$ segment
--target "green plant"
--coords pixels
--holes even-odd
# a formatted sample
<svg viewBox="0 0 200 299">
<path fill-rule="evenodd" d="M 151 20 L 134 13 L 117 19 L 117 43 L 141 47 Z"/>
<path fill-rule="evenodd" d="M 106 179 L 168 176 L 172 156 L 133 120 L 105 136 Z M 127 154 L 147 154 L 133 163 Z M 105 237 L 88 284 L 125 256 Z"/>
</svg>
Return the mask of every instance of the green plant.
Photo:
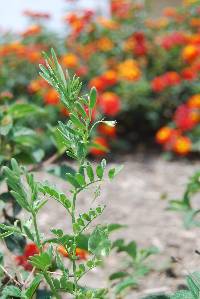
<svg viewBox="0 0 200 299">
<path fill-rule="evenodd" d="M 118 271 L 111 274 L 109 278 L 114 289 L 116 295 L 120 295 L 131 288 L 137 287 L 139 285 L 138 280 L 142 277 L 148 274 L 151 269 L 150 265 L 146 261 L 148 257 L 154 254 L 158 253 L 158 249 L 156 247 L 142 248 L 138 248 L 136 241 L 132 241 L 127 244 L 126 245 L 123 239 L 118 239 L 112 243 L 112 248 L 116 249 L 118 253 L 125 253 L 128 257 L 125 262 Z"/>
<path fill-rule="evenodd" d="M 200 210 L 194 207 L 192 200 L 194 196 L 200 192 L 200 173 L 198 170 L 190 179 L 182 198 L 180 199 L 171 200 L 169 203 L 169 208 L 170 210 L 177 211 L 183 214 L 183 219 L 184 225 L 186 228 L 190 228 L 196 226 L 200 227 L 200 221 L 196 218 L 200 212 Z"/>
<path fill-rule="evenodd" d="M 6 216 L 4 223 L 0 223 L 0 238 L 4 239 L 9 249 L 13 248 L 16 242 L 22 246 L 20 253 L 22 253 L 27 240 L 33 242 L 35 253 L 30 257 L 18 256 L 23 258 L 21 265 L 32 269 L 31 275 L 23 281 L 10 275 L 1 264 L 0 269 L 3 276 L 1 290 L 1 298 L 8 298 L 12 296 L 18 298 L 31 298 L 37 292 L 42 280 L 46 282 L 54 298 L 61 298 L 62 292 L 72 294 L 74 298 L 107 298 L 108 289 L 91 289 L 81 286 L 80 280 L 88 271 L 101 264 L 103 257 L 107 256 L 112 248 L 117 248 L 118 252 L 124 251 L 131 256 L 136 272 L 144 267 L 143 263 L 147 256 L 153 253 L 152 251 L 138 250 L 134 242 L 126 246 L 123 240 L 112 243 L 109 238 L 111 232 L 123 226 L 118 224 L 104 225 L 96 225 L 90 233 L 85 234 L 92 222 L 103 213 L 105 206 L 96 205 L 96 208 L 91 208 L 87 211 L 77 215 L 77 205 L 80 193 L 94 185 L 93 201 L 100 195 L 100 185 L 106 177 L 111 180 L 117 175 L 122 167 L 106 170 L 106 159 L 102 160 L 97 166 L 93 166 L 86 158 L 91 143 L 91 138 L 93 130 L 98 123 L 103 122 L 112 127 L 116 122 L 99 120 L 93 124 L 92 119 L 92 113 L 97 101 L 96 89 L 92 88 L 89 95 L 80 96 L 81 84 L 78 77 L 69 78 L 68 73 L 64 74 L 58 62 L 53 49 L 51 59 L 45 54 L 46 67 L 40 64 L 42 77 L 57 90 L 63 103 L 69 111 L 69 119 L 66 124 L 59 122 L 56 137 L 66 150 L 67 155 L 77 161 L 77 169 L 66 173 L 65 177 L 70 186 L 70 195 L 66 195 L 50 184 L 37 182 L 34 177 L 25 167 L 20 166 L 13 157 L 2 169 L 3 176 L 6 178 L 9 194 L 12 198 L 14 217 Z M 60 203 L 66 211 L 66 215 L 71 219 L 72 231 L 70 235 L 59 229 L 51 229 L 52 237 L 48 238 L 42 235 L 38 226 L 38 218 L 40 210 L 49 202 L 49 197 Z M 129 286 L 134 287 L 138 282 L 132 278 L 133 274 L 127 274 L 126 279 L 129 275 L 129 283 L 123 280 L 125 276 L 118 276 L 117 294 Z M 81 246 L 90 254 L 90 258 L 84 263 L 80 263 L 78 251 Z M 26 214 L 26 220 L 21 221 L 15 217 L 21 207 Z M 68 257 L 72 265 L 67 268 L 60 254 Z M 7 200 L 8 195 L 6 192 L 1 199 Z M 116 272 L 111 278 L 116 276 Z M 1 262 L 3 263 L 3 256 Z"/>
<path fill-rule="evenodd" d="M 100 226 L 95 228 L 88 241 L 88 248 L 93 257 L 85 264 L 77 264 L 77 258 L 76 254 L 78 238 L 83 234 L 92 221 L 102 214 L 105 207 L 98 206 L 78 216 L 76 214 L 76 206 L 78 197 L 81 191 L 87 189 L 90 185 L 97 184 L 103 181 L 105 173 L 106 163 L 104 159 L 94 170 L 89 162 L 86 161 L 87 150 L 90 144 L 90 135 L 94 126 L 91 122 L 91 115 L 96 103 L 96 90 L 92 89 L 89 97 L 79 97 L 81 86 L 78 78 L 69 79 L 62 71 L 55 54 L 52 49 L 52 61 L 46 55 L 46 61 L 47 69 L 42 64 L 40 67 L 42 71 L 41 75 L 59 92 L 62 101 L 70 112 L 70 119 L 67 124 L 59 123 L 58 132 L 60 138 L 66 147 L 68 155 L 78 161 L 78 169 L 73 173 L 67 173 L 66 178 L 70 185 L 70 190 L 71 196 L 67 196 L 53 187 L 46 184 L 40 184 L 34 180 L 33 175 L 28 173 L 25 169 L 21 168 L 13 158 L 11 161 L 11 168 L 4 167 L 4 171 L 11 193 L 18 203 L 29 215 L 29 220 L 22 225 L 16 222 L 12 225 L 1 224 L 1 239 L 14 234 L 26 237 L 36 244 L 40 253 L 30 258 L 30 263 L 38 272 L 30 286 L 27 290 L 15 289 L 15 296 L 20 293 L 20 297 L 26 298 L 30 298 L 28 294 L 33 292 L 40 283 L 40 281 L 44 278 L 49 286 L 54 297 L 61 298 L 60 293 L 61 291 L 73 294 L 74 298 L 101 298 L 106 292 L 106 290 L 87 290 L 79 286 L 79 280 L 91 269 L 98 265 L 100 261 L 100 257 L 108 254 L 111 248 L 111 243 L 108 238 L 108 228 Z M 53 238 L 49 239 L 43 238 L 38 228 L 37 221 L 38 212 L 47 203 L 48 199 L 43 199 L 43 195 L 50 196 L 56 200 L 66 209 L 66 213 L 71 217 L 73 231 L 71 236 L 66 235 L 62 230 L 52 230 Z M 72 269 L 66 269 L 54 245 L 62 245 L 68 254 L 72 264 Z M 50 270 L 52 267 L 53 259 L 55 259 L 60 268 L 61 274 L 59 279 L 50 274 Z M 111 169 L 108 173 L 109 178 L 112 180 L 119 170 Z M 98 195 L 99 188 L 97 188 L 94 197 Z M 26 179 L 26 184 L 21 177 L 25 175 Z M 50 244 L 46 251 L 46 244 Z M 84 109 L 88 108 L 88 113 Z"/>
<path fill-rule="evenodd" d="M 182 290 L 177 292 L 173 295 L 170 296 L 170 299 L 198 299 L 200 294 L 200 274 L 199 272 L 195 272 L 188 275 L 187 279 L 187 283 L 188 289 L 186 290 Z"/>
</svg>

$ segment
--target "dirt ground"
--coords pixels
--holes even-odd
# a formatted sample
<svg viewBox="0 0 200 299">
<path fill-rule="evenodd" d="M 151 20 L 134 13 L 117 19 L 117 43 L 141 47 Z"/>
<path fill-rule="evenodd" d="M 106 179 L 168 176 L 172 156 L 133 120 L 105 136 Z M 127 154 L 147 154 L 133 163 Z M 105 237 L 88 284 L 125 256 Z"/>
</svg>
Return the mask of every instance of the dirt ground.
<svg viewBox="0 0 200 299">
<path fill-rule="evenodd" d="M 167 200 L 161 199 L 161 194 L 167 194 L 168 199 L 176 199 L 181 196 L 188 178 L 200 167 L 199 161 L 189 161 L 181 160 L 172 162 L 166 161 L 160 156 L 141 154 L 134 154 L 136 155 L 122 157 L 120 163 L 124 164 L 124 169 L 112 183 L 106 181 L 102 190 L 101 196 L 98 201 L 106 203 L 107 207 L 104 213 L 99 220 L 100 223 L 118 223 L 125 224 L 129 227 L 115 233 L 114 237 L 122 237 L 128 240 L 136 240 L 141 247 L 156 245 L 160 250 L 160 254 L 153 258 L 153 266 L 158 269 L 165 269 L 159 272 L 154 271 L 141 280 L 140 287 L 138 290 L 134 290 L 125 297 L 127 299 L 138 299 L 143 297 L 152 292 L 170 292 L 174 290 L 185 281 L 185 275 L 192 271 L 200 269 L 200 257 L 194 253 L 195 249 L 200 249 L 199 229 L 185 230 L 182 223 L 181 216 L 176 213 L 172 212 L 166 210 L 167 204 Z M 70 228 L 69 220 L 61 207 L 55 202 L 50 200 L 43 210 L 40 220 L 40 227 L 44 233 L 48 233 L 50 227 L 63 228 L 68 231 Z M 113 254 L 107 261 L 105 267 L 93 271 L 87 277 L 87 283 L 93 287 L 104 287 L 108 284 L 106 278 L 115 269 L 118 261 Z M 82 211 L 86 211 L 91 202 L 91 194 L 87 193 L 80 196 L 78 205 Z M 180 263 L 172 265 L 175 278 L 168 275 L 165 270 L 172 256 L 180 259 Z M 57 187 L 64 191 L 68 190 L 67 184 L 61 180 L 56 181 Z M 55 178 L 41 174 L 37 174 L 38 178 L 55 182 Z M 94 207 L 98 204 L 94 202 Z"/>
</svg>

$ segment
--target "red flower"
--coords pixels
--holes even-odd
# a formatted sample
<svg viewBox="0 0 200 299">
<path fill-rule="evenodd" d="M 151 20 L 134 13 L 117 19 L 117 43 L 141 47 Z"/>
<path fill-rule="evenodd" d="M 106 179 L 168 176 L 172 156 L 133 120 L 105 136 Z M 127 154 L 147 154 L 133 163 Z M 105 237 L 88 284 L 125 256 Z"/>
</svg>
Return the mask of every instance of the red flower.
<svg viewBox="0 0 200 299">
<path fill-rule="evenodd" d="M 190 67 L 183 69 L 181 73 L 181 75 L 184 80 L 188 80 L 189 81 L 197 79 L 198 75 L 196 71 L 192 68 L 188 68 Z"/>
<path fill-rule="evenodd" d="M 88 71 L 88 68 L 85 66 L 81 66 L 77 69 L 76 70 L 76 74 L 78 77 L 82 77 L 86 75 L 87 75 Z"/>
<path fill-rule="evenodd" d="M 133 51 L 135 55 L 140 56 L 142 56 L 146 54 L 147 52 L 147 47 L 146 40 L 145 36 L 143 32 L 135 32 L 133 36 L 134 43 L 135 43 Z"/>
<path fill-rule="evenodd" d="M 121 106 L 120 98 L 115 93 L 111 92 L 105 92 L 99 96 L 99 105 L 101 109 L 104 114 L 110 116 L 114 116 L 119 113 Z"/>
<path fill-rule="evenodd" d="M 106 124 L 102 123 L 98 128 L 98 132 L 108 137 L 115 138 L 116 136 L 116 127 L 114 126 L 110 126 Z"/>
<path fill-rule="evenodd" d="M 160 76 L 154 78 L 151 83 L 152 90 L 155 92 L 162 92 L 165 88 L 174 86 L 180 84 L 181 80 L 181 78 L 179 74 L 177 72 L 171 71 L 172 72 L 167 72 L 164 74 Z"/>
<path fill-rule="evenodd" d="M 178 85 L 181 81 L 181 79 L 178 73 L 173 71 L 169 72 L 168 72 L 163 75 L 163 80 L 164 80 L 166 85 L 169 86 L 173 86 Z"/>
<path fill-rule="evenodd" d="M 33 267 L 32 266 L 29 262 L 28 260 L 29 258 L 30 257 L 34 255 L 39 253 L 39 249 L 38 248 L 34 243 L 29 243 L 31 244 L 27 244 L 24 250 L 24 254 L 21 256 L 16 256 L 15 259 L 18 265 L 21 265 L 25 270 L 30 271 L 31 271 Z"/>
<path fill-rule="evenodd" d="M 163 78 L 161 76 L 157 76 L 159 77 L 156 77 L 152 80 L 151 85 L 153 91 L 156 92 L 162 92 L 166 87 L 166 82 L 164 82 Z"/>
<path fill-rule="evenodd" d="M 176 122 L 177 127 L 183 131 L 191 130 L 192 128 L 196 126 L 199 121 L 199 114 L 195 111 L 184 104 L 180 105 L 182 106 L 179 106 L 175 113 L 174 118 L 175 124 Z"/>
<path fill-rule="evenodd" d="M 161 43 L 161 45 L 164 49 L 169 50 L 173 47 L 185 44 L 186 40 L 186 37 L 184 33 L 180 32 L 173 32 L 169 34 L 164 37 Z"/>
</svg>

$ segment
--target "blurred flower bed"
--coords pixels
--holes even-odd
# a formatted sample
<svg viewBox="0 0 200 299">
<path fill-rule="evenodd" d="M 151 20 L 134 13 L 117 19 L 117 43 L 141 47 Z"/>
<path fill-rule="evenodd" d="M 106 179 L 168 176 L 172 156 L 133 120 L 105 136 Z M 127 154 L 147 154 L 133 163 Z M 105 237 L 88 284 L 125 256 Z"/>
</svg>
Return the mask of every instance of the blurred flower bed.
<svg viewBox="0 0 200 299">
<path fill-rule="evenodd" d="M 98 91 L 98 103 L 93 118 L 98 119 L 105 118 L 111 120 L 116 118 L 119 124 L 115 127 L 103 124 L 96 128 L 94 142 L 100 145 L 99 149 L 91 149 L 91 155 L 104 155 L 112 145 L 119 149 L 133 149 L 133 142 L 139 141 L 146 142 L 153 139 L 156 133 L 156 141 L 163 146 L 164 151 L 171 151 L 181 155 L 185 155 L 192 151 L 199 151 L 200 119 L 200 86 L 199 82 L 200 62 L 200 1 L 185 1 L 181 8 L 165 8 L 162 18 L 152 19 L 142 5 L 130 0 L 111 0 L 111 15 L 109 19 L 95 15 L 92 11 L 87 11 L 68 13 L 62 18 L 66 29 L 62 35 L 48 30 L 48 23 L 49 15 L 30 11 L 23 12 L 31 24 L 20 35 L 7 32 L 1 33 L 0 40 L 0 99 L 1 145 L 8 160 L 13 156 L 18 156 L 23 152 L 24 160 L 39 162 L 48 153 L 53 152 L 55 146 L 62 153 L 62 147 L 56 138 L 55 126 L 59 117 L 68 118 L 68 111 L 60 104 L 59 97 L 55 90 L 51 89 L 44 80 L 37 76 L 38 72 L 38 63 L 43 63 L 42 51 L 47 51 L 52 47 L 56 48 L 59 55 L 59 60 L 63 67 L 67 68 L 70 74 L 80 76 L 84 83 L 83 90 L 85 92 L 94 85 Z M 48 121 L 49 134 L 43 133 Z M 9 143 L 5 142 L 5 134 L 9 139 Z"/>
</svg>

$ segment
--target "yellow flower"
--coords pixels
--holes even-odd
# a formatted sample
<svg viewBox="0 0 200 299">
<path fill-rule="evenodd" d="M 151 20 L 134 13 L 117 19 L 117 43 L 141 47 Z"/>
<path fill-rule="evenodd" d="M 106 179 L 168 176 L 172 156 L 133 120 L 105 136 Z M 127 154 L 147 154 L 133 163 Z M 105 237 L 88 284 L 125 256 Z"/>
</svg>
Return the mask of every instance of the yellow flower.
<svg viewBox="0 0 200 299">
<path fill-rule="evenodd" d="M 119 78 L 130 81 L 134 81 L 138 80 L 141 76 L 141 72 L 136 61 L 132 59 L 128 59 L 118 65 L 118 72 Z"/>
</svg>

